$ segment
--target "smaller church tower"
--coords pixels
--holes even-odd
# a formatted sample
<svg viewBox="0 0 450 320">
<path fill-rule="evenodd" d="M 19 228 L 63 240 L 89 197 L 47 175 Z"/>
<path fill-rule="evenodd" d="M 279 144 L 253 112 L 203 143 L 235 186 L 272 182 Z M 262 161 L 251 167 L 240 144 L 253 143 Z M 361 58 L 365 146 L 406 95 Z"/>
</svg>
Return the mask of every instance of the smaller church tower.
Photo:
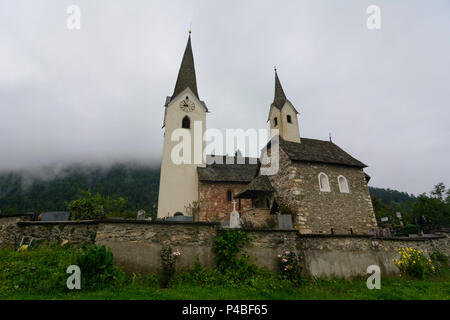
<svg viewBox="0 0 450 320">
<path fill-rule="evenodd" d="M 270 122 L 271 136 L 276 135 L 274 130 L 278 130 L 278 134 L 285 140 L 300 143 L 300 135 L 297 115 L 298 113 L 292 103 L 287 99 L 278 76 L 276 68 L 275 70 L 275 89 L 274 100 L 270 108 L 268 120 Z"/>
</svg>

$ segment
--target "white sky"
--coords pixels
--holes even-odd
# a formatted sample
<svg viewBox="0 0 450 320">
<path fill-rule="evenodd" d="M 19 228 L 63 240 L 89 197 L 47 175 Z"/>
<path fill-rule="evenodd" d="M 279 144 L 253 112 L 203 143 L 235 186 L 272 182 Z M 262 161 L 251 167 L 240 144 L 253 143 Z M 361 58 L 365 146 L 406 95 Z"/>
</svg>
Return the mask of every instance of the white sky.
<svg viewBox="0 0 450 320">
<path fill-rule="evenodd" d="M 450 186 L 450 27 L 450 4 L 449 0 L 413 1 L 350 0 L 294 1 L 154 1 L 74 0 L 44 1 L 0 0 L 0 169 L 14 169 L 75 162 L 109 163 L 119 160 L 136 160 L 158 164 L 162 150 L 162 125 L 165 97 L 172 94 L 191 22 L 193 31 L 192 38 L 199 94 L 211 109 L 207 119 L 207 128 L 265 128 L 270 104 L 273 99 L 274 84 L 273 65 L 277 66 L 286 95 L 299 111 L 301 136 L 326 140 L 331 131 L 333 141 L 356 158 L 369 165 L 365 172 L 372 176 L 371 185 L 392 188 L 416 194 L 430 190 L 439 180 Z M 73 3 L 81 7 L 81 30 L 69 31 L 66 26 L 67 7 Z M 368 30 L 366 8 L 373 4 L 381 7 L 381 30 Z"/>
</svg>

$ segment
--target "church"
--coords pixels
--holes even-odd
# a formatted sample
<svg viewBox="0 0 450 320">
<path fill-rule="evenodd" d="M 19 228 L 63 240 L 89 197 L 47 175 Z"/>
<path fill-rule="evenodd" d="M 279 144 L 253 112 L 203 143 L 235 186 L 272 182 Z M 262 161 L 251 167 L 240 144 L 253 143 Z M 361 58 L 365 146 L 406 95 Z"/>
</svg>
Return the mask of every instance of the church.
<svg viewBox="0 0 450 320">
<path fill-rule="evenodd" d="M 365 164 L 354 158 L 331 141 L 325 141 L 301 137 L 299 127 L 298 112 L 285 93 L 275 69 L 274 99 L 268 110 L 268 120 L 271 130 L 276 133 L 276 138 L 272 137 L 263 150 L 269 157 L 276 143 L 279 165 L 278 171 L 271 175 L 261 175 L 264 161 L 241 156 L 237 153 L 233 156 L 223 156 L 223 161 L 211 164 L 203 158 L 189 163 L 175 163 L 172 159 L 172 153 L 179 143 L 171 138 L 175 130 L 187 130 L 192 136 L 206 130 L 206 116 L 209 111 L 207 106 L 198 94 L 190 32 L 187 45 L 184 53 L 173 93 L 167 97 L 164 106 L 164 137 L 158 205 L 158 218 L 162 219 L 174 216 L 194 216 L 194 221 L 215 222 L 223 222 L 228 220 L 235 204 L 245 225 L 251 227 L 269 227 L 274 225 L 276 214 L 290 214 L 296 229 L 303 234 L 366 234 L 377 227 L 368 187 L 369 176 L 364 172 Z M 205 151 L 205 143 L 203 138 L 199 145 L 189 145 L 193 155 L 198 147 Z"/>
</svg>

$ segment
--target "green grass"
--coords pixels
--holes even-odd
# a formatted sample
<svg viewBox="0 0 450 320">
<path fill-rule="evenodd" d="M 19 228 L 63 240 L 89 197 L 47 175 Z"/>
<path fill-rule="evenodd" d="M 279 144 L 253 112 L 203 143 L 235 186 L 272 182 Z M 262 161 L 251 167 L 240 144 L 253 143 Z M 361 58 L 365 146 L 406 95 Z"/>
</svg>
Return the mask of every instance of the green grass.
<svg viewBox="0 0 450 320">
<path fill-rule="evenodd" d="M 71 291 L 65 288 L 65 281 L 68 276 L 65 272 L 65 268 L 76 260 L 83 251 L 78 249 L 52 247 L 22 252 L 7 250 L 0 250 L 0 299 L 11 300 L 43 299 L 48 300 L 95 300 L 99 299 L 112 300 L 229 300 L 312 300 L 321 299 L 380 300 L 416 299 L 450 300 L 450 276 L 446 273 L 440 276 L 422 280 L 405 279 L 400 277 L 382 277 L 380 290 L 369 290 L 366 286 L 366 278 L 354 278 L 349 280 L 337 279 L 321 279 L 305 278 L 298 288 L 268 272 L 261 272 L 248 281 L 238 280 L 232 281 L 216 271 L 197 266 L 178 274 L 168 289 L 161 289 L 157 275 L 124 277 L 110 287 L 90 290 Z"/>
<path fill-rule="evenodd" d="M 130 285 L 116 289 L 112 288 L 88 292 L 79 291 L 75 292 L 36 293 L 32 291 L 20 291 L 0 292 L 0 299 L 15 299 L 23 300 L 27 299 L 62 300 L 95 300 L 99 299 L 112 300 L 193 300 L 201 299 L 208 300 L 292 300 L 333 300 L 337 299 L 348 300 L 394 300 L 413 299 L 450 300 L 450 279 L 428 280 L 405 280 L 397 278 L 388 278 L 382 281 L 380 290 L 368 290 L 364 279 L 342 280 L 330 280 L 310 281 L 297 288 L 284 288 L 276 290 L 245 288 L 210 287 L 182 286 L 166 289 L 149 287 L 143 288 Z"/>
</svg>

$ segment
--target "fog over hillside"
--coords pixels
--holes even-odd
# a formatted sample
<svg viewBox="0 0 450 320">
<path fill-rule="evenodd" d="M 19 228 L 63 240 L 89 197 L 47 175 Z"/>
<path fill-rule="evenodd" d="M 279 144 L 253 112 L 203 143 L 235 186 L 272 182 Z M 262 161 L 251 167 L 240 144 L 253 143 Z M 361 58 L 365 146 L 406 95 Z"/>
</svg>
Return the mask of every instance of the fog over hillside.
<svg viewBox="0 0 450 320">
<path fill-rule="evenodd" d="M 74 4 L 71 0 L 18 1 L 0 1 L 0 170 L 24 170 L 37 177 L 53 177 L 63 167 L 72 163 L 100 163 L 105 165 L 136 160 L 145 163 L 158 163 L 162 153 L 164 105 L 167 96 L 172 94 L 192 22 L 192 43 L 199 94 L 208 106 L 207 127 L 221 130 L 237 128 L 265 129 L 269 109 L 274 93 L 274 66 L 276 66 L 286 95 L 299 112 L 300 134 L 304 137 L 327 140 L 330 132 L 335 143 L 367 165 L 372 185 L 417 193 L 430 189 L 438 180 L 450 185 L 450 131 L 448 126 L 450 93 L 450 42 L 447 37 L 450 26 L 450 2 L 446 0 L 422 1 L 359 0 L 337 1 L 333 0 L 225 1 L 195 0 L 150 1 L 102 0 L 77 2 L 81 11 L 81 30 L 67 30 L 67 7 Z M 381 30 L 367 29 L 367 7 L 374 4 L 381 8 Z M 53 168 L 40 174 L 38 168 L 43 166 Z"/>
</svg>

